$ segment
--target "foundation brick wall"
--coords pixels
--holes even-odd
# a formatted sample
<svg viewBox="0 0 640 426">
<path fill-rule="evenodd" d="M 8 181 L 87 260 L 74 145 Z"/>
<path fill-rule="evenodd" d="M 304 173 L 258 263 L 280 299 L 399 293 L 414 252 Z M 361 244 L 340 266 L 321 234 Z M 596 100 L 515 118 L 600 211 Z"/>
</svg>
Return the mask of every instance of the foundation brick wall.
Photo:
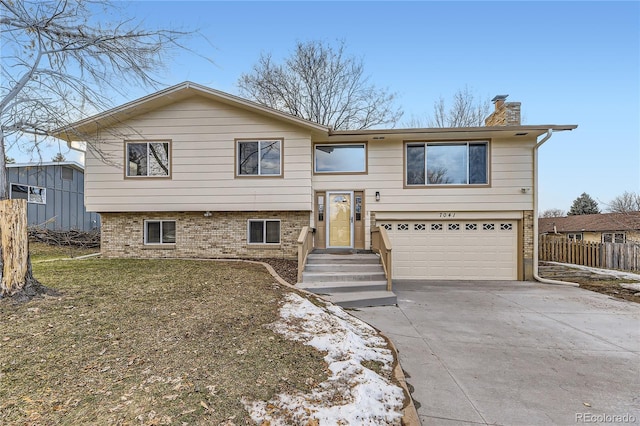
<svg viewBox="0 0 640 426">
<path fill-rule="evenodd" d="M 309 226 L 310 211 L 285 211 L 283 212 L 212 212 L 211 217 L 205 217 L 203 212 L 146 212 L 124 213 L 101 213 L 101 251 L 103 257 L 112 258 L 278 258 L 297 259 L 297 239 L 303 226 Z M 247 219 L 280 219 L 281 243 L 277 245 L 247 244 Z M 144 220 L 176 220 L 176 243 L 169 245 L 144 245 Z"/>
</svg>

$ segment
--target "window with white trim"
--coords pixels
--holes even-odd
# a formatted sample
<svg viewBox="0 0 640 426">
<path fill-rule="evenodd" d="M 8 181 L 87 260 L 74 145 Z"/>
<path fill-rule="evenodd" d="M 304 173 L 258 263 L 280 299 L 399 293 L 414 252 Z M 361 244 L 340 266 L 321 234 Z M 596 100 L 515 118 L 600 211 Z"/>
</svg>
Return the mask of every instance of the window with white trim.
<svg viewBox="0 0 640 426">
<path fill-rule="evenodd" d="M 282 140 L 236 140 L 237 155 L 237 163 L 236 172 L 238 176 L 278 176 L 282 175 Z"/>
<path fill-rule="evenodd" d="M 602 233 L 602 242 L 605 243 L 625 243 L 626 238 L 625 237 L 625 233 Z"/>
<path fill-rule="evenodd" d="M 568 233 L 567 236 L 570 241 L 582 241 L 583 239 L 583 234 L 581 233 Z"/>
<path fill-rule="evenodd" d="M 413 143 L 406 143 L 405 153 L 406 161 L 406 185 L 410 186 L 439 185 L 485 185 L 489 183 L 488 178 L 488 142 Z"/>
<path fill-rule="evenodd" d="M 167 244 L 176 244 L 176 221 L 172 220 L 145 220 L 144 225 L 144 245 Z"/>
<path fill-rule="evenodd" d="M 249 219 L 248 222 L 247 239 L 249 244 L 280 244 L 280 220 Z"/>
<path fill-rule="evenodd" d="M 46 204 L 46 189 L 41 187 L 28 185 L 14 184 L 10 184 L 10 199 L 25 199 L 28 203 L 39 204 Z"/>
<path fill-rule="evenodd" d="M 169 142 L 126 142 L 126 177 L 166 177 L 170 176 L 170 146 Z"/>
</svg>

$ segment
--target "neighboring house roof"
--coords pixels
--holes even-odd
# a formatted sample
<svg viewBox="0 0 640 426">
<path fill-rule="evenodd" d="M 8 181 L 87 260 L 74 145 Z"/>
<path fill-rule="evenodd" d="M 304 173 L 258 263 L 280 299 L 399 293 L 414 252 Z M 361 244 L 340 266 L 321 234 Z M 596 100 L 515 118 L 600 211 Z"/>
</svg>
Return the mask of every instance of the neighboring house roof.
<svg viewBox="0 0 640 426">
<path fill-rule="evenodd" d="M 366 136 L 382 140 L 387 135 L 414 137 L 418 134 L 427 135 L 432 133 L 445 138 L 462 138 L 502 136 L 538 136 L 550 130 L 554 131 L 573 130 L 578 125 L 496 126 L 471 127 L 463 128 L 428 128 L 406 129 L 375 129 L 334 131 L 329 127 L 282 112 L 236 96 L 187 81 L 90 117 L 53 131 L 51 135 L 69 142 L 86 140 L 86 135 L 94 134 L 97 128 L 104 128 L 124 121 L 139 115 L 193 96 L 200 96 L 240 108 L 309 129 L 316 134 L 333 137 L 342 140 L 348 140 L 352 137 L 359 138 Z"/>
<path fill-rule="evenodd" d="M 30 167 L 36 167 L 57 166 L 65 166 L 74 168 L 84 173 L 84 166 L 81 164 L 74 161 L 63 161 L 61 162 L 37 162 L 19 163 L 15 163 L 7 164 L 7 168 Z"/>
<path fill-rule="evenodd" d="M 632 212 L 628 213 L 616 213 L 581 215 L 574 215 L 565 217 L 543 218 L 539 218 L 539 233 L 552 233 L 556 232 L 560 233 L 575 232 L 597 232 L 620 231 L 640 230 L 640 212 Z"/>
</svg>

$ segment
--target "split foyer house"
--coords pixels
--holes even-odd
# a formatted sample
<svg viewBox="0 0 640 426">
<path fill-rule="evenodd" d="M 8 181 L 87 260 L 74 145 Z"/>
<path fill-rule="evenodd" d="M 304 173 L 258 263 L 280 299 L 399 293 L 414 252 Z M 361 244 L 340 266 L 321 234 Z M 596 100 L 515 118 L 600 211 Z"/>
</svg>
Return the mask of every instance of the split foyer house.
<svg viewBox="0 0 640 426">
<path fill-rule="evenodd" d="M 73 145 L 77 141 L 88 141 L 86 157 L 86 203 L 88 210 L 101 213 L 103 257 L 279 257 L 296 258 L 298 237 L 305 226 L 313 229 L 314 248 L 345 249 L 370 249 L 373 229 L 383 229 L 392 245 L 393 279 L 528 279 L 532 277 L 537 146 L 556 131 L 573 130 L 575 125 L 520 125 L 520 104 L 496 98 L 496 110 L 487 120 L 486 127 L 456 128 L 391 129 L 338 131 L 187 81 L 60 129 L 56 135 Z"/>
</svg>

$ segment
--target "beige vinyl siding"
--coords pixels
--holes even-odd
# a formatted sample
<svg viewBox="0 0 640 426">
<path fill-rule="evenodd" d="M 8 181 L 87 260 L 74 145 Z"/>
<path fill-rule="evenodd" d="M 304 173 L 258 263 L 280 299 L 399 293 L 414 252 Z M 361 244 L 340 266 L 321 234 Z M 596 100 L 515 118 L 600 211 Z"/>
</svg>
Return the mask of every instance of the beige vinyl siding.
<svg viewBox="0 0 640 426">
<path fill-rule="evenodd" d="M 329 190 L 362 189 L 366 191 L 366 202 L 369 210 L 378 211 L 485 211 L 508 210 L 531 210 L 533 206 L 533 162 L 532 151 L 533 143 L 520 140 L 514 141 L 494 139 L 490 144 L 490 186 L 457 186 L 404 187 L 403 140 L 368 141 L 368 173 L 360 175 L 313 175 L 314 190 Z M 381 193 L 381 200 L 377 203 L 374 198 L 376 190 Z M 525 194 L 521 188 L 530 188 Z"/>
<path fill-rule="evenodd" d="M 311 210 L 312 202 L 311 175 L 311 138 L 310 131 L 241 109 L 196 97 L 178 102 L 129 120 L 118 128 L 101 130 L 101 135 L 114 135 L 99 147 L 118 167 L 101 161 L 94 155 L 87 153 L 86 202 L 88 210 L 103 212 L 136 211 L 173 211 L 294 210 L 298 211 Z M 235 139 L 283 139 L 283 177 L 235 177 Z M 124 178 L 124 140 L 156 140 L 171 140 L 171 163 L 172 175 L 170 179 L 137 178 Z"/>
<path fill-rule="evenodd" d="M 534 140 L 519 139 L 515 141 L 509 140 L 493 139 L 489 144 L 490 164 L 489 186 L 455 186 L 405 187 L 404 152 L 404 140 L 387 138 L 383 140 L 369 140 L 367 144 L 368 150 L 368 174 L 347 175 L 333 174 L 322 175 L 316 174 L 312 176 L 315 191 L 340 190 L 363 190 L 365 194 L 366 247 L 370 245 L 371 212 L 384 212 L 386 217 L 392 217 L 394 213 L 404 216 L 424 212 L 445 212 L 450 213 L 473 212 L 473 217 L 496 214 L 502 212 L 521 215 L 521 211 L 533 210 L 533 160 L 532 151 Z M 375 201 L 375 191 L 380 191 L 380 201 Z M 522 188 L 530 188 L 526 193 L 522 193 Z"/>
</svg>

